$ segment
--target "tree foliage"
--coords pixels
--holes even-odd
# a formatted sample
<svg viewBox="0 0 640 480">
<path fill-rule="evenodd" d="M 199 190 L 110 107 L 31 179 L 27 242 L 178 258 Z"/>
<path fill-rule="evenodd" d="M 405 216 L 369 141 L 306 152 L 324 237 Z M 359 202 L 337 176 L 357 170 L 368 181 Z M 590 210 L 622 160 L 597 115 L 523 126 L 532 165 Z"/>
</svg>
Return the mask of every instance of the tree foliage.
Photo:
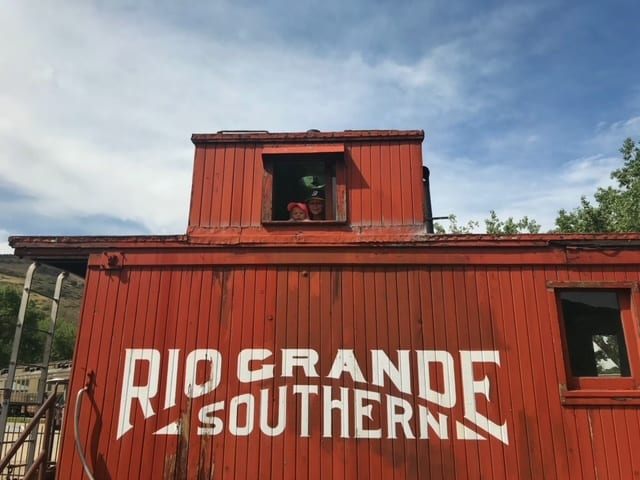
<svg viewBox="0 0 640 480">
<path fill-rule="evenodd" d="M 454 234 L 468 234 L 473 233 L 474 229 L 478 227 L 479 223 L 476 221 L 470 221 L 464 225 L 459 225 L 456 215 L 452 214 L 448 216 L 449 224 L 447 228 L 438 223 L 434 223 L 434 229 L 436 234 L 443 234 L 447 233 Z"/>
<path fill-rule="evenodd" d="M 612 339 L 612 337 L 608 335 L 593 335 L 592 340 L 597 348 L 594 351 L 599 368 L 602 369 L 603 373 L 618 374 L 620 373 L 620 351 L 618 342 Z"/>
<path fill-rule="evenodd" d="M 76 324 L 64 318 L 61 318 L 57 320 L 52 346 L 51 357 L 51 361 L 64 360 L 68 360 L 73 358 L 73 354 L 77 332 Z"/>
<path fill-rule="evenodd" d="M 560 210 L 555 222 L 557 232 L 570 233 L 640 232 L 640 145 L 628 137 L 620 150 L 624 163 L 621 168 L 614 170 L 611 174 L 611 178 L 617 182 L 617 186 L 612 186 L 605 188 L 599 188 L 594 195 L 594 203 L 590 202 L 586 197 L 582 196 L 580 206 L 568 212 L 564 209 Z"/>
<path fill-rule="evenodd" d="M 521 233 L 538 233 L 541 227 L 536 221 L 525 216 L 518 220 L 515 220 L 511 217 L 504 221 L 500 220 L 494 210 L 490 210 L 490 217 L 484 220 L 485 228 L 487 234 L 498 235 L 513 235 Z M 434 224 L 435 233 L 442 234 L 448 233 L 453 234 L 469 234 L 474 232 L 480 225 L 478 221 L 470 221 L 463 225 L 458 224 L 456 215 L 448 215 L 449 224 L 447 229 L 439 224 Z"/>
<path fill-rule="evenodd" d="M 505 221 L 501 221 L 494 210 L 490 210 L 490 218 L 484 220 L 486 228 L 486 233 L 496 235 L 513 235 L 521 233 L 539 233 L 541 226 L 536 221 L 525 216 L 518 220 L 517 221 L 510 217 Z"/>
<path fill-rule="evenodd" d="M 48 329 L 49 321 L 49 313 L 37 306 L 34 302 L 30 302 L 29 307 L 26 312 L 24 321 L 18 358 L 18 363 L 23 364 L 39 363 L 42 361 L 45 338 L 43 331 Z M 11 286 L 0 286 L 0 367 L 5 367 L 9 364 L 21 300 L 21 295 L 17 289 Z M 59 318 L 57 324 L 52 345 L 51 360 L 71 359 L 75 342 L 76 326 L 67 320 Z"/>
<path fill-rule="evenodd" d="M 598 233 L 621 232 L 640 232 L 640 143 L 635 142 L 630 138 L 626 138 L 620 151 L 624 164 L 610 174 L 617 185 L 598 189 L 595 193 L 593 202 L 589 201 L 586 196 L 581 197 L 579 206 L 570 211 L 563 209 L 559 210 L 553 233 Z M 536 221 L 525 216 L 516 221 L 511 217 L 504 221 L 499 218 L 494 210 L 490 210 L 490 217 L 484 220 L 486 233 L 496 235 L 510 235 L 524 233 L 539 233 L 541 227 Z M 472 233 L 479 228 L 480 222 L 470 221 L 465 224 L 458 224 L 456 215 L 450 215 L 448 227 L 435 223 L 435 233 L 466 234 Z"/>
<path fill-rule="evenodd" d="M 5 367 L 9 363 L 21 300 L 21 296 L 18 290 L 9 286 L 0 287 L 0 365 Z M 22 340 L 19 352 L 19 361 L 26 363 L 33 363 L 41 361 L 42 349 L 44 339 L 38 328 L 39 324 L 45 318 L 44 313 L 36 308 L 29 308 L 26 312 L 22 333 Z"/>
</svg>

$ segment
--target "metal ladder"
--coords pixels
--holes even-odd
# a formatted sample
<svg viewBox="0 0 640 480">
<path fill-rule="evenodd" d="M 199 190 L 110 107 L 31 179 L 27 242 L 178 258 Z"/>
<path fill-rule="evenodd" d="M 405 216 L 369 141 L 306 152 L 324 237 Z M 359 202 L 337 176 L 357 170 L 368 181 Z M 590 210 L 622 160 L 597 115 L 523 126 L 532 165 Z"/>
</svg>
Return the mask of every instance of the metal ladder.
<svg viewBox="0 0 640 480">
<path fill-rule="evenodd" d="M 39 264 L 35 262 L 29 266 L 26 274 L 14 337 L 7 377 L 3 391 L 0 415 L 0 446 L 5 444 L 7 422 L 9 415 L 16 371 L 20 367 L 34 367 L 39 369 L 40 375 L 35 401 L 40 406 L 45 402 L 46 383 L 54 333 L 63 283 L 67 276 L 67 272 L 60 273 L 57 277 L 52 296 L 32 290 L 32 281 Z M 42 359 L 41 363 L 18 365 L 18 355 L 23 332 L 23 328 L 31 293 L 35 293 L 52 301 L 49 326 L 46 330 L 39 330 L 45 337 Z M 38 432 L 37 428 L 31 434 L 26 462 L 26 469 L 33 463 Z"/>
</svg>

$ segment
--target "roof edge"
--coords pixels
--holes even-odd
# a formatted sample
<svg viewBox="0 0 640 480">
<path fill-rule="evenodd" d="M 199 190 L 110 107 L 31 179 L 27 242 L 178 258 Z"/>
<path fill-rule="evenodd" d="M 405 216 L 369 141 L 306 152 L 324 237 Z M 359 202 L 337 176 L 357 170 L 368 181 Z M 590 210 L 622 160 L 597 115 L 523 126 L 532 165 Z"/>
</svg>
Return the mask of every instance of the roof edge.
<svg viewBox="0 0 640 480">
<path fill-rule="evenodd" d="M 423 130 L 347 130 L 340 132 L 324 132 L 312 130 L 305 132 L 276 132 L 272 133 L 265 131 L 220 131 L 216 133 L 194 133 L 191 137 L 192 142 L 196 145 L 214 143 L 306 143 L 334 141 L 338 142 L 345 141 L 352 142 L 378 140 L 390 141 L 395 140 L 409 140 L 422 141 L 425 135 Z"/>
</svg>

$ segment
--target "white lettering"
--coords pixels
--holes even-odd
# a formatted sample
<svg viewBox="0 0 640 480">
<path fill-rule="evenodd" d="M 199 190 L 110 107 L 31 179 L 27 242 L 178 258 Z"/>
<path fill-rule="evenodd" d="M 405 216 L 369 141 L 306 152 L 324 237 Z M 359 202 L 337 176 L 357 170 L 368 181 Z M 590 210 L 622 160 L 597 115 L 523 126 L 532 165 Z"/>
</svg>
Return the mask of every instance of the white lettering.
<svg viewBox="0 0 640 480">
<path fill-rule="evenodd" d="M 209 395 L 222 383 L 222 354 L 216 349 L 195 349 L 184 357 L 180 349 L 168 349 L 164 360 L 159 350 L 149 348 L 125 349 L 120 406 L 116 434 L 118 440 L 133 428 L 136 416 L 153 417 L 159 406 L 169 411 L 166 425 L 154 428 L 154 435 L 176 435 L 195 427 L 198 435 L 220 435 L 226 431 L 235 436 L 248 436 L 258 432 L 273 437 L 286 433 L 289 412 L 300 437 L 308 439 L 313 433 L 328 437 L 364 439 L 397 438 L 480 440 L 493 437 L 509 445 L 507 422 L 501 424 L 489 419 L 485 406 L 490 400 L 490 377 L 474 378 L 479 370 L 476 364 L 500 364 L 500 351 L 459 351 L 458 359 L 446 350 L 417 350 L 413 357 L 410 350 L 397 350 L 394 362 L 384 350 L 370 350 L 371 361 L 363 371 L 354 349 L 337 349 L 332 362 L 321 365 L 318 351 L 307 348 L 279 349 L 280 357 L 274 359 L 274 351 L 264 348 L 249 348 L 241 350 L 237 355 L 236 372 L 241 388 L 235 397 L 223 397 L 200 408 L 197 425 L 183 425 L 184 419 L 178 409 L 190 404 L 178 396 L 181 390 L 189 400 Z M 459 396 L 463 402 L 463 412 L 452 418 L 430 408 L 453 409 Z M 377 391 L 355 388 L 356 384 L 367 384 L 368 377 Z M 269 380 L 258 396 L 256 382 Z M 304 377 L 311 380 L 297 384 L 290 377 Z M 178 383 L 184 367 L 184 385 Z M 326 375 L 324 383 L 318 379 L 319 373 Z M 418 393 L 412 397 L 413 384 Z M 164 398 L 156 398 L 162 389 Z"/>
<path fill-rule="evenodd" d="M 489 393 L 490 383 L 486 376 L 480 381 L 474 381 L 473 363 L 494 363 L 500 366 L 500 356 L 499 351 L 460 351 L 463 393 L 464 395 L 464 417 L 468 420 L 505 444 L 509 444 L 508 434 L 506 422 L 501 425 L 496 424 L 477 411 L 477 406 L 475 396 L 477 394 L 482 394 L 489 401 Z"/>
<path fill-rule="evenodd" d="M 388 376 L 397 389 L 404 393 L 411 394 L 410 368 L 409 363 L 409 350 L 398 350 L 398 368 L 393 364 L 387 355 L 383 350 L 371 350 L 372 360 L 372 384 L 380 386 L 384 386 L 384 373 Z"/>
<path fill-rule="evenodd" d="M 219 351 L 212 349 L 195 349 L 187 357 L 186 362 L 184 391 L 185 395 L 190 398 L 196 398 L 207 394 L 213 391 L 219 384 L 221 379 L 222 357 Z M 199 362 L 207 362 L 209 369 L 209 377 L 201 384 L 196 383 L 197 368 Z"/>
<path fill-rule="evenodd" d="M 309 425 L 310 421 L 309 416 L 309 394 L 318 394 L 318 388 L 315 384 L 311 386 L 307 385 L 294 385 L 293 390 L 293 394 L 300 394 L 301 398 L 300 425 L 300 437 L 309 437 Z"/>
<path fill-rule="evenodd" d="M 269 397 L 269 389 L 261 389 L 261 399 L 260 428 L 263 433 L 270 436 L 277 436 L 284 432 L 286 425 L 286 399 L 287 387 L 284 386 L 279 387 L 278 410 L 278 419 L 277 423 L 273 428 L 269 424 L 269 406 L 271 403 Z"/>
<path fill-rule="evenodd" d="M 229 407 L 229 423 L 228 427 L 230 432 L 231 433 L 237 436 L 244 436 L 248 435 L 253 431 L 255 414 L 255 404 L 253 394 L 243 394 L 232 398 Z M 245 417 L 244 426 L 238 426 L 239 409 L 243 404 L 245 407 Z"/>
<path fill-rule="evenodd" d="M 364 403 L 365 400 L 370 400 L 379 403 L 381 401 L 379 393 L 358 389 L 354 389 L 354 403 L 355 425 L 355 438 L 382 438 L 382 429 L 364 429 L 363 418 L 366 417 L 370 420 L 373 420 L 372 411 L 373 405 Z"/>
<path fill-rule="evenodd" d="M 219 418 L 208 414 L 223 410 L 225 402 L 223 400 L 209 405 L 206 405 L 199 410 L 198 418 L 203 425 L 211 425 L 211 427 L 198 427 L 198 435 L 217 435 L 223 432 L 223 421 Z"/>
<path fill-rule="evenodd" d="M 388 438 L 397 439 L 396 426 L 401 425 L 404 432 L 405 438 L 414 439 L 415 437 L 412 431 L 409 423 L 413 415 L 413 410 L 411 404 L 405 399 L 389 395 L 386 395 L 387 401 L 387 410 Z"/>
<path fill-rule="evenodd" d="M 159 376 L 161 359 L 160 352 L 155 349 L 146 349 L 126 349 L 120 406 L 120 412 L 116 440 L 121 437 L 132 428 L 131 419 L 131 411 L 133 400 L 137 398 L 145 418 L 156 415 L 151 405 L 150 399 L 155 397 L 158 392 Z M 136 365 L 143 361 L 148 363 L 148 375 L 145 383 L 140 385 L 135 385 L 135 379 Z"/>
<path fill-rule="evenodd" d="M 426 407 L 420 405 L 418 406 L 419 416 L 419 421 L 420 439 L 429 439 L 429 426 L 433 430 L 440 439 L 448 439 L 448 435 L 447 416 L 440 413 L 438 413 L 438 419 L 436 419 Z"/>
<path fill-rule="evenodd" d="M 237 374 L 238 378 L 241 382 L 248 383 L 273 378 L 275 366 L 273 365 L 265 365 L 261 368 L 257 370 L 249 370 L 250 362 L 254 360 L 264 360 L 272 355 L 271 351 L 267 349 L 244 349 L 239 353 L 238 357 Z"/>
<path fill-rule="evenodd" d="M 349 438 L 349 412 L 348 389 L 344 387 L 340 387 L 340 399 L 333 399 L 331 394 L 332 390 L 332 386 L 323 386 L 323 437 L 332 437 L 332 416 L 332 410 L 339 410 L 341 422 L 340 436 L 343 438 Z"/>
<path fill-rule="evenodd" d="M 293 376 L 293 367 L 302 367 L 307 377 L 317 377 L 319 376 L 316 370 L 315 366 L 319 360 L 319 355 L 314 349 L 282 349 L 282 377 L 289 377 Z"/>
<path fill-rule="evenodd" d="M 449 352 L 440 350 L 430 350 L 426 351 L 417 351 L 417 370 L 419 390 L 418 396 L 426 400 L 446 408 L 453 408 L 456 403 L 456 393 L 454 363 L 454 358 Z M 433 389 L 431 385 L 430 367 L 429 363 L 441 363 L 442 369 L 442 383 L 444 387 L 444 391 L 440 392 Z"/>
<path fill-rule="evenodd" d="M 329 378 L 338 379 L 343 372 L 349 373 L 355 382 L 367 383 L 365 378 L 355 357 L 354 350 L 338 349 L 337 353 L 330 371 L 327 377 Z"/>
<path fill-rule="evenodd" d="M 180 349 L 169 349 L 168 352 L 166 386 L 164 408 L 167 409 L 176 405 L 177 382 L 178 372 L 178 366 L 180 355 Z"/>
</svg>

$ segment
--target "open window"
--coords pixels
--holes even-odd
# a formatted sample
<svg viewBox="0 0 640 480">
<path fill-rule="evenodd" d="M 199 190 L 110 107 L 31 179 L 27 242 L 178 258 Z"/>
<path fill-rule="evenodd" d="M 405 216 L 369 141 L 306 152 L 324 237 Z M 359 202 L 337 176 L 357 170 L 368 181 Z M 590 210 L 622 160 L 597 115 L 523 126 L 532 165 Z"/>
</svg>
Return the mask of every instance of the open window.
<svg viewBox="0 0 640 480">
<path fill-rule="evenodd" d="M 306 203 L 312 196 L 323 199 L 323 212 L 309 223 L 342 223 L 346 221 L 346 195 L 344 149 L 344 145 L 264 147 L 263 152 L 264 169 L 262 223 L 277 223 L 289 220 L 288 204 L 292 202 Z"/>
<path fill-rule="evenodd" d="M 557 309 L 567 390 L 565 397 L 583 398 L 588 397 L 603 399 L 619 398 L 622 392 L 626 391 L 640 402 L 640 362 L 636 306 L 638 293 L 637 283 L 619 282 L 570 283 L 550 283 L 554 290 Z"/>
</svg>

